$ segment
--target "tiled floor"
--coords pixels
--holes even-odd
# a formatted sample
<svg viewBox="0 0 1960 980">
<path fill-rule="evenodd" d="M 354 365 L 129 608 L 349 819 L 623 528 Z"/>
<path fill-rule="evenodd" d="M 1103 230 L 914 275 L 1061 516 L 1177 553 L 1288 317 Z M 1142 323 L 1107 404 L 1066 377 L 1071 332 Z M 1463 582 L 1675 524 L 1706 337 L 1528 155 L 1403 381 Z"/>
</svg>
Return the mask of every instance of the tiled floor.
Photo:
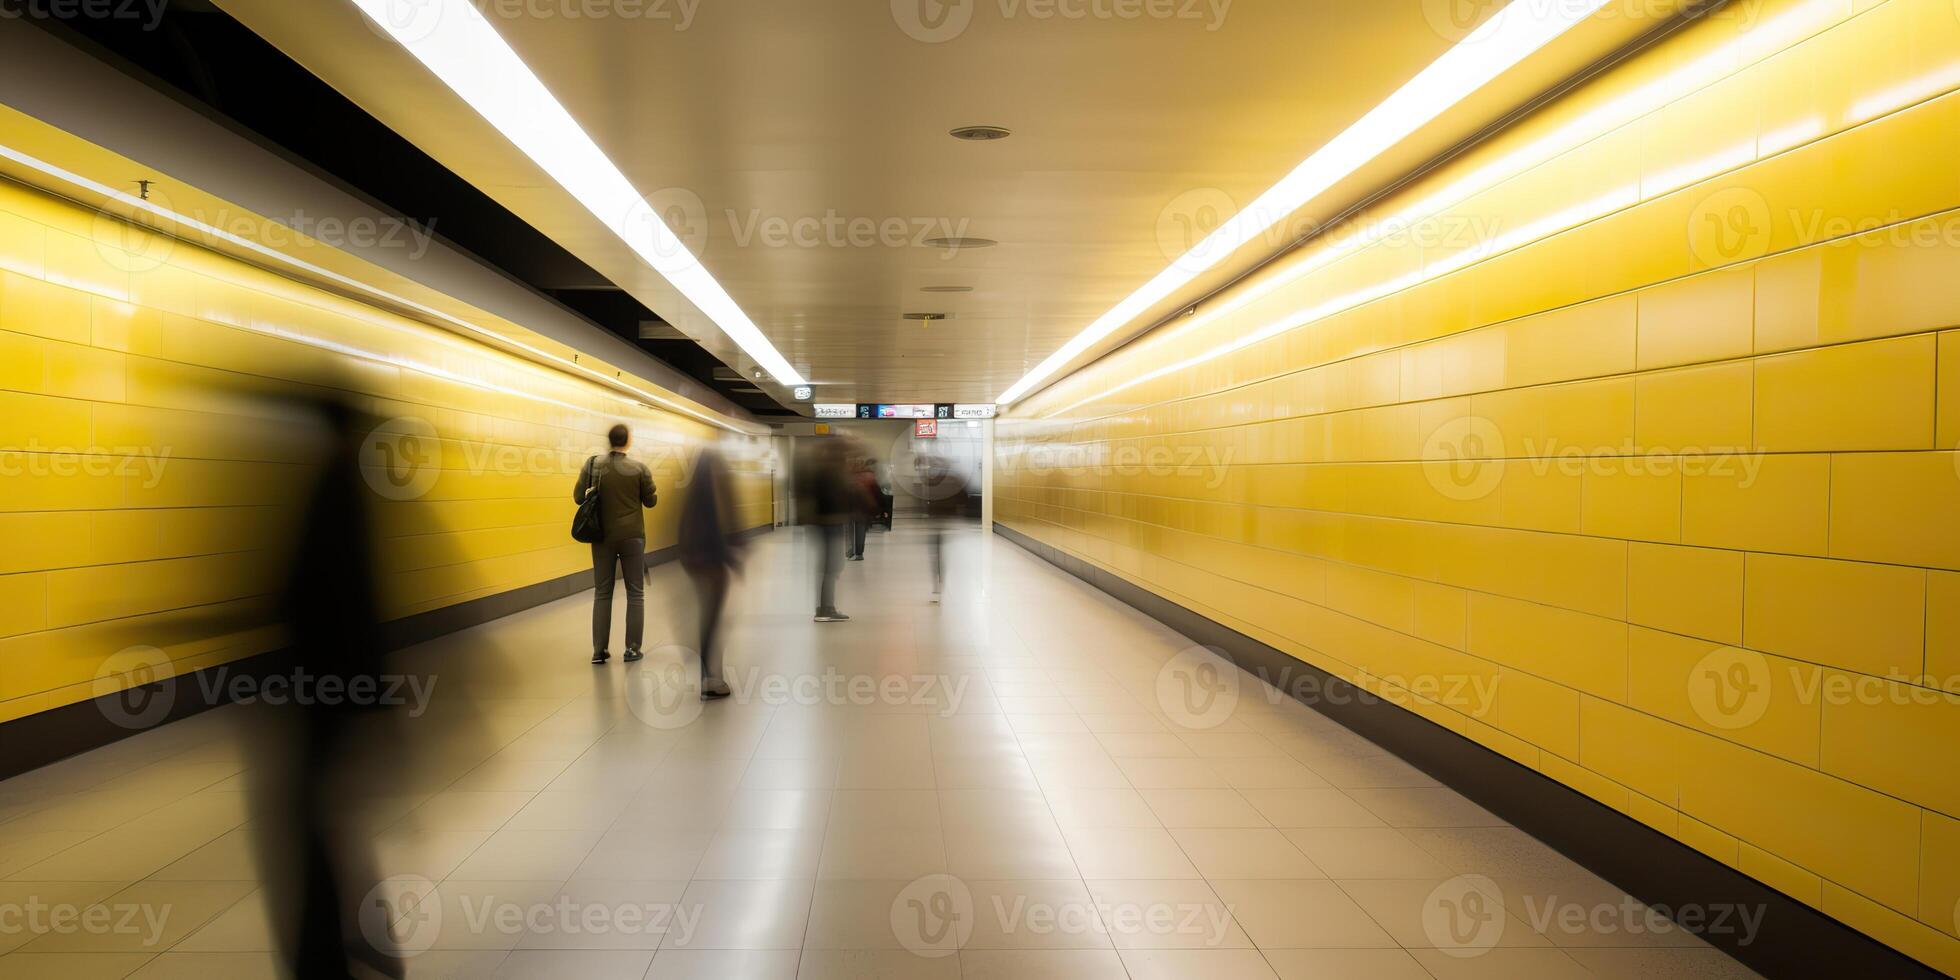
<svg viewBox="0 0 1960 980">
<path fill-rule="evenodd" d="M 1002 541 L 969 529 L 955 536 L 945 604 L 927 603 L 925 533 L 902 522 L 845 569 L 839 598 L 852 623 L 811 623 L 811 543 L 793 531 L 762 537 L 733 607 L 728 661 L 737 699 L 700 707 L 659 687 L 683 652 L 664 648 L 638 666 L 584 664 L 587 598 L 579 596 L 425 645 L 405 655 L 403 670 L 436 681 L 429 710 L 403 722 L 395 764 L 367 803 L 386 893 L 363 907 L 391 910 L 414 977 L 745 978 L 1284 978 L 1745 977 L 1748 971 L 1678 930 L 1661 934 L 1624 894 L 1331 722 L 1248 683 L 1224 711 L 1195 714 L 1175 671 L 1203 661 L 1186 640 Z M 244 789 L 250 715 L 227 707 L 0 784 L 0 917 L 0 977 L 273 977 Z M 689 588 L 676 568 L 653 573 L 649 645 L 687 642 Z M 28 922 L 23 909 L 105 909 L 91 927 Z"/>
</svg>

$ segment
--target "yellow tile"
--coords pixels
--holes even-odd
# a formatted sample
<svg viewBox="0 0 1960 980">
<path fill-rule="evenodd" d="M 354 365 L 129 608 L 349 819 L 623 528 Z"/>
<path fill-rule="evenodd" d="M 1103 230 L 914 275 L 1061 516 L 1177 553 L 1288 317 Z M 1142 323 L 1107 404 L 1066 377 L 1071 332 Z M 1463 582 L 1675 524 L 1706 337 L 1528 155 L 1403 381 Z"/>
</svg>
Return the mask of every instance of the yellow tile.
<svg viewBox="0 0 1960 980">
<path fill-rule="evenodd" d="M 1947 813 L 1960 812 L 1960 773 L 1951 763 L 1952 747 L 1960 744 L 1960 696 L 1868 676 L 1828 670 L 1823 677 L 1824 732 L 1821 769 L 1864 786 Z"/>
<path fill-rule="evenodd" d="M 1910 677 L 1922 673 L 1926 609 L 1925 571 L 1919 569 L 1822 559 L 1757 554 L 1749 556 L 1746 579 L 1744 644 L 1751 648 L 1872 675 Z"/>
<path fill-rule="evenodd" d="M 7 272 L 0 272 L 0 329 L 77 343 L 88 343 L 90 329 L 90 295 L 79 290 Z"/>
<path fill-rule="evenodd" d="M 1928 811 L 1922 814 L 1921 894 L 1918 917 L 1929 925 L 1951 935 L 1960 930 L 1960 922 L 1956 922 L 1956 910 L 1960 910 L 1960 820 Z"/>
<path fill-rule="evenodd" d="M 1757 266 L 1755 352 L 1763 353 L 1812 347 L 1824 341 L 1820 325 L 1820 304 L 1824 275 L 1825 251 L 1818 246 L 1762 260 Z"/>
<path fill-rule="evenodd" d="M 1839 882 L 1895 910 L 1917 909 L 1919 808 L 1855 784 L 1718 739 L 1705 739 L 1682 760 L 1682 811 L 1833 882 Z"/>
<path fill-rule="evenodd" d="M 51 342 L 40 338 L 9 332 L 0 332 L 0 389 L 26 393 L 41 393 L 45 391 L 46 371 L 46 351 Z"/>
<path fill-rule="evenodd" d="M 1960 450 L 1960 331 L 1947 331 L 1940 334 L 1938 355 L 1939 373 L 1937 401 L 1939 414 L 1936 442 L 1938 448 Z"/>
<path fill-rule="evenodd" d="M 1960 569 L 1960 452 L 1926 453 L 1854 453 L 1832 456 L 1830 496 L 1830 554 L 1839 558 Z"/>
<path fill-rule="evenodd" d="M 1677 726 L 1653 716 L 1596 698 L 1584 697 L 1579 711 L 1580 764 L 1671 807 L 1678 801 L 1680 759 L 1688 744 L 1685 733 Z"/>
<path fill-rule="evenodd" d="M 42 573 L 0 575 L 0 636 L 9 636 L 34 632 L 48 627 L 47 576 Z"/>
<path fill-rule="evenodd" d="M 1423 639 L 1460 651 L 1465 646 L 1468 610 L 1468 594 L 1462 589 L 1418 581 L 1414 585 L 1415 634 Z M 1956 650 L 1955 662 L 1960 662 L 1960 650 Z"/>
<path fill-rule="evenodd" d="M 1499 676 L 1497 702 L 1497 724 L 1499 728 L 1545 750 L 1572 759 L 1578 759 L 1580 739 L 1579 694 L 1571 689 L 1515 670 L 1503 670 Z"/>
<path fill-rule="evenodd" d="M 1730 866 L 1737 864 L 1739 843 L 1736 838 L 1682 813 L 1678 818 L 1676 836 L 1684 843 Z"/>
<path fill-rule="evenodd" d="M 1633 628 L 1630 706 L 1680 725 L 1810 766 L 1817 759 L 1820 724 L 1821 668 L 1779 657 L 1637 627 Z"/>
<path fill-rule="evenodd" d="M 1821 903 L 1821 879 L 1816 875 L 1744 841 L 1740 843 L 1736 864 L 1737 869 L 1783 893 L 1814 907 Z"/>
<path fill-rule="evenodd" d="M 1741 361 L 1642 374 L 1637 380 L 1635 429 L 1637 444 L 1643 452 L 1670 454 L 1725 454 L 1751 450 L 1756 445 L 1753 436 L 1754 368 L 1749 362 Z"/>
<path fill-rule="evenodd" d="M 1626 624 L 1584 614 L 1482 593 L 1471 594 L 1469 626 L 1469 653 L 1608 699 L 1619 700 L 1625 698 L 1628 666 L 1627 629 Z"/>
<path fill-rule="evenodd" d="M 1756 443 L 1771 452 L 1894 450 L 1934 448 L 1935 339 L 1930 334 L 1768 356 L 1757 360 L 1755 385 Z"/>
<path fill-rule="evenodd" d="M 1938 930 L 1830 880 L 1822 883 L 1823 902 L 1820 907 L 1823 912 L 1949 976 L 1960 976 L 1960 942 L 1947 932 Z"/>
<path fill-rule="evenodd" d="M 1541 752 L 1537 757 L 1536 768 L 1550 778 L 1621 812 L 1630 810 L 1630 800 L 1635 795 L 1626 788 L 1592 771 L 1549 752 Z"/>
<path fill-rule="evenodd" d="M 1734 457 L 1705 471 L 1683 475 L 1682 543 L 1709 547 L 1822 555 L 1835 539 L 1832 523 L 1836 501 L 1830 455 L 1746 455 Z"/>
<path fill-rule="evenodd" d="M 1584 481 L 1579 467 L 1555 460 L 1513 461 L 1505 466 L 1495 491 L 1498 504 L 1498 520 L 1503 526 L 1538 531 L 1576 533 L 1581 527 Z"/>
<path fill-rule="evenodd" d="M 1636 302 L 1630 297 L 1617 297 L 1522 319 L 1497 329 L 1503 339 L 1504 386 L 1520 387 L 1625 373 L 1634 369 Z"/>
<path fill-rule="evenodd" d="M 1755 275 L 1753 267 L 1705 273 L 1642 291 L 1639 295 L 1638 365 L 1642 371 L 1742 356 L 1750 352 L 1753 332 Z"/>
<path fill-rule="evenodd" d="M 1960 574 L 1931 570 L 1927 575 L 1927 610 L 1926 669 L 1928 685 L 1960 694 Z"/>
<path fill-rule="evenodd" d="M 1665 631 L 1733 645 L 1742 643 L 1744 599 L 1744 555 L 1738 552 L 1634 542 L 1629 550 L 1628 621 Z"/>
<path fill-rule="evenodd" d="M 1678 835 L 1678 812 L 1670 806 L 1651 799 L 1636 792 L 1629 794 L 1627 813 L 1643 823 L 1670 836 Z"/>
<path fill-rule="evenodd" d="M 1680 460 L 1667 457 L 1634 456 L 1596 459 L 1589 463 L 1585 480 L 1583 532 L 1588 534 L 1645 541 L 1676 541 L 1680 539 L 1682 506 Z"/>
</svg>

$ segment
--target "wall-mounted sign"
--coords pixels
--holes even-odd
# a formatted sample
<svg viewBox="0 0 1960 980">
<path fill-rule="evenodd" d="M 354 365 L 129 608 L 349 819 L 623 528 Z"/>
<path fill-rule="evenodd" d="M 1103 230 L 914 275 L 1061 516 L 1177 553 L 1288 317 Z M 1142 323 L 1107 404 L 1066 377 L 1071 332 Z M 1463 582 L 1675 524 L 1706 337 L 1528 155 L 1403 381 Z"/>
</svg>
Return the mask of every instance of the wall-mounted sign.
<svg viewBox="0 0 1960 980">
<path fill-rule="evenodd" d="M 929 404 L 882 404 L 877 407 L 877 417 L 885 419 L 934 419 L 934 406 Z"/>
<path fill-rule="evenodd" d="M 997 413 L 997 405 L 989 403 L 987 404 L 959 404 L 953 406 L 952 418 L 963 420 L 982 420 L 995 418 Z"/>
<path fill-rule="evenodd" d="M 792 388 L 792 393 L 794 400 L 801 402 L 807 402 L 812 400 L 813 396 L 813 387 L 808 385 L 799 385 Z"/>
<path fill-rule="evenodd" d="M 813 408 L 815 417 L 821 419 L 848 419 L 856 417 L 858 405 L 852 404 L 815 404 Z"/>
<path fill-rule="evenodd" d="M 934 419 L 920 419 L 915 421 L 915 438 L 936 438 L 938 431 L 938 421 Z"/>
<path fill-rule="evenodd" d="M 831 434 L 831 426 L 826 423 L 817 423 L 814 427 L 815 434 L 821 436 L 827 435 Z"/>
</svg>

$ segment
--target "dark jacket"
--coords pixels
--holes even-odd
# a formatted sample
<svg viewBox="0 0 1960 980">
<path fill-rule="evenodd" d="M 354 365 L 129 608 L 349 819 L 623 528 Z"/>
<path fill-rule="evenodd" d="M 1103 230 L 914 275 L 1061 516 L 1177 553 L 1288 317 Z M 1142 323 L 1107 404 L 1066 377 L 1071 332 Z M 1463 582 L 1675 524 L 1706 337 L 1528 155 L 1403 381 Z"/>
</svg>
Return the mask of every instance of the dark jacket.
<svg viewBox="0 0 1960 980">
<path fill-rule="evenodd" d="M 725 465 L 716 453 L 703 452 L 683 499 L 677 544 L 679 561 L 690 571 L 702 571 L 735 566 L 739 556 L 731 535 L 734 516 L 730 482 Z"/>
<path fill-rule="evenodd" d="M 589 459 L 582 468 L 573 495 L 574 502 L 583 502 L 595 479 L 594 468 L 597 461 L 601 513 L 607 544 L 633 539 L 645 539 L 646 535 L 642 509 L 655 506 L 657 498 L 650 468 L 618 451 L 613 451 L 606 457 Z"/>
</svg>

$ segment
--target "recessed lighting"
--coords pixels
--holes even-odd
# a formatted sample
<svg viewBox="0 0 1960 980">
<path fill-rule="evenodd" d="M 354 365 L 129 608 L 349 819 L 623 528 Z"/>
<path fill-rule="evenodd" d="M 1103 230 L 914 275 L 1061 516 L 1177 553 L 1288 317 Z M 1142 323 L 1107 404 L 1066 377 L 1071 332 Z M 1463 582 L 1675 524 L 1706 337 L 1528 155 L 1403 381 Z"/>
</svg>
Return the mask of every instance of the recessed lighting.
<svg viewBox="0 0 1960 980">
<path fill-rule="evenodd" d="M 922 243 L 929 247 L 951 249 L 974 249 L 992 247 L 999 243 L 995 240 L 972 237 L 942 237 L 927 239 Z"/>
<path fill-rule="evenodd" d="M 1320 195 L 1598 11 L 1607 0 L 1580 0 L 1561 4 L 1512 4 L 1502 16 L 1492 17 L 1295 167 L 1292 171 L 1028 372 L 996 400 L 1003 406 L 1018 400 L 1088 349 L 1154 307 Z"/>
<path fill-rule="evenodd" d="M 922 287 L 920 291 L 930 293 L 966 293 L 974 291 L 975 287 L 966 285 L 935 285 Z"/>
<path fill-rule="evenodd" d="M 958 127 L 950 131 L 950 135 L 958 139 L 969 141 L 993 141 L 1003 139 L 1011 135 L 1011 131 L 1003 127 L 983 125 Z"/>
</svg>

